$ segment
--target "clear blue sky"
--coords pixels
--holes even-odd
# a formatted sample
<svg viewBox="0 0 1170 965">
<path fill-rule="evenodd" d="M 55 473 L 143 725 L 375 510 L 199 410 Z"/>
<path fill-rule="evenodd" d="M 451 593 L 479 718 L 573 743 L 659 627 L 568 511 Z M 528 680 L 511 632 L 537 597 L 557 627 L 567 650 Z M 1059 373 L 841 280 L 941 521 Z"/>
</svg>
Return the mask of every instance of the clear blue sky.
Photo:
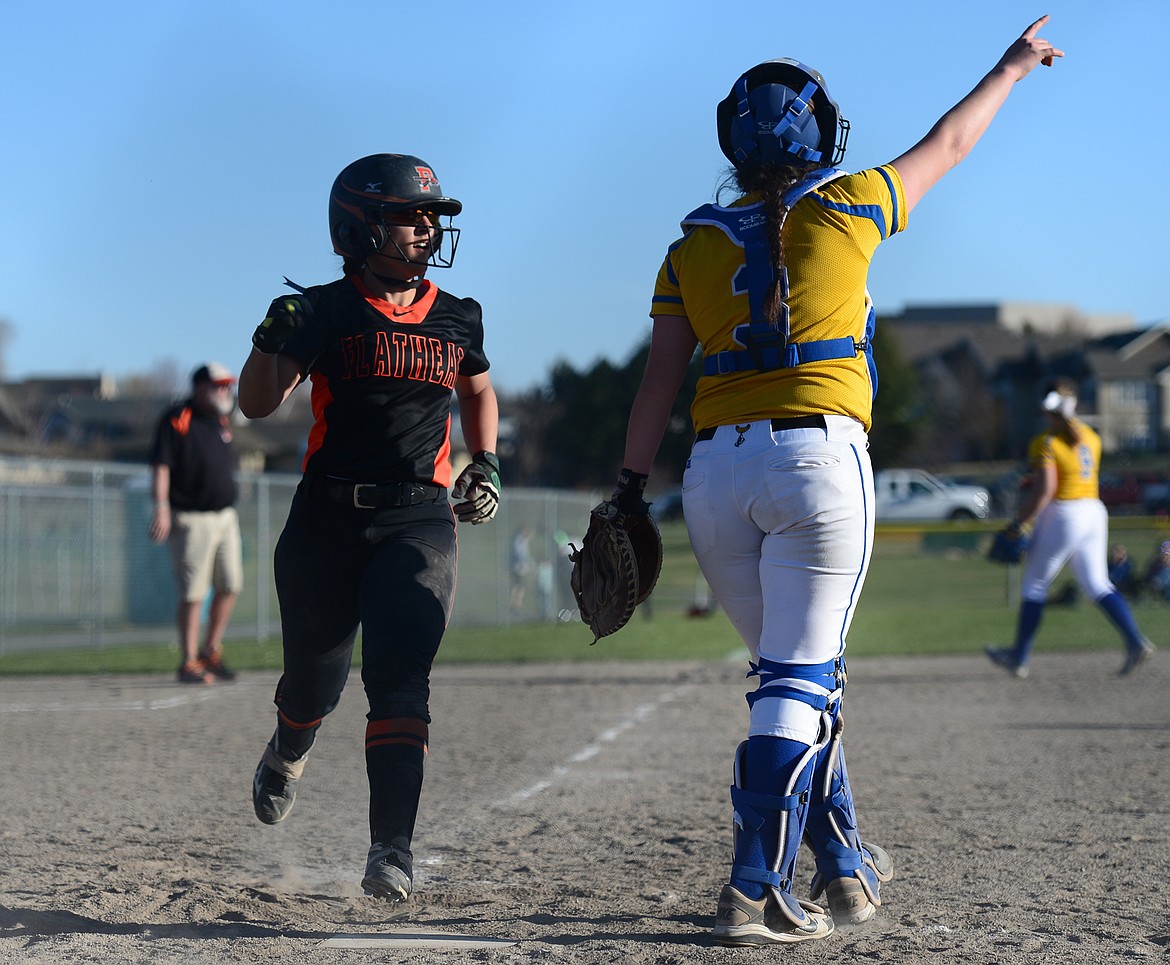
<svg viewBox="0 0 1170 965">
<path fill-rule="evenodd" d="M 1170 318 L 1166 234 L 1170 205 L 1163 175 L 1170 138 L 1162 104 L 1170 90 L 1170 4 L 1164 0 L 1058 0 L 1045 7 L 1006 0 L 810 3 L 696 0 L 570 3 L 451 0 L 441 3 L 224 0 L 8 3 L 1 14 L 0 102 L 5 134 L 0 160 L 0 314 L 13 328 L 5 353 L 8 378 L 101 370 L 125 377 L 171 361 L 183 374 L 208 357 L 239 368 L 249 351 L 251 331 L 286 275 L 305 285 L 326 282 L 339 274 L 325 224 L 328 190 L 338 170 L 357 157 L 386 150 L 417 154 L 433 165 L 446 191 L 465 202 L 456 267 L 430 274 L 442 287 L 482 302 L 495 385 L 512 392 L 540 383 L 559 358 L 583 368 L 602 356 L 623 362 L 646 332 L 653 277 L 684 213 L 712 198 L 726 165 L 715 140 L 714 109 L 741 71 L 766 58 L 791 55 L 820 69 L 853 128 L 845 167 L 853 170 L 890 160 L 921 137 L 941 114 L 972 87 L 1027 24 L 1046 11 L 1054 18 L 1042 34 L 1068 53 L 1051 71 L 1039 68 L 1016 89 L 988 135 L 913 213 L 908 231 L 878 250 L 869 283 L 880 313 L 928 302 L 1019 300 L 1068 302 L 1088 312 L 1130 312 L 1141 326 Z"/>
</svg>

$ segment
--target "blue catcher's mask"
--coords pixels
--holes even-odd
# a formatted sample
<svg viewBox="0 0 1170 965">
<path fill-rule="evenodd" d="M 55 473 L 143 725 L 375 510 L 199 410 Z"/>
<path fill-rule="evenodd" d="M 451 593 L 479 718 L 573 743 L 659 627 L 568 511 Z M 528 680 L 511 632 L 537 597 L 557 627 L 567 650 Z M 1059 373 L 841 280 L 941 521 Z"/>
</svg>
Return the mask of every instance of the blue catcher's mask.
<svg viewBox="0 0 1170 965">
<path fill-rule="evenodd" d="M 781 59 L 766 62 L 753 67 L 738 79 L 729 94 L 717 107 L 717 125 L 721 149 L 736 168 L 751 167 L 770 162 L 815 164 L 823 166 L 837 165 L 843 159 L 849 126 L 825 88 L 823 77 L 817 72 L 795 60 Z"/>
</svg>

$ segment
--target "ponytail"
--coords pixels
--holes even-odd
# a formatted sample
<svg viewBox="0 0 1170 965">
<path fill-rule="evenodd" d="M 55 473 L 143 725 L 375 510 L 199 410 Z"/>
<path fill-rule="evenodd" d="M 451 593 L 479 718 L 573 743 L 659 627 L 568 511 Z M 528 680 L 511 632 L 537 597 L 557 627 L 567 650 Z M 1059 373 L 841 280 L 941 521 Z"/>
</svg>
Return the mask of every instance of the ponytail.
<svg viewBox="0 0 1170 965">
<path fill-rule="evenodd" d="M 774 274 L 774 279 L 765 296 L 764 309 L 766 320 L 774 325 L 778 325 L 782 312 L 784 293 L 781 282 L 784 268 L 783 233 L 784 224 L 789 210 L 783 200 L 785 193 L 807 173 L 806 169 L 785 164 L 767 163 L 733 172 L 729 180 L 736 186 L 742 195 L 758 194 L 763 204 L 768 228 L 768 239 Z"/>
</svg>

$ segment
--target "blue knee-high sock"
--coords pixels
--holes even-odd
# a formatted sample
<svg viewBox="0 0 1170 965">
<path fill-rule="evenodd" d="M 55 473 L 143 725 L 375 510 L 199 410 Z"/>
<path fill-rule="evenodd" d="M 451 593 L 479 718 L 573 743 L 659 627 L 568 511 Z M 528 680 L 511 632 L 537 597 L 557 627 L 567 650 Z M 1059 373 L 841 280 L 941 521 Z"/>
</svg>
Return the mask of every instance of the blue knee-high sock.
<svg viewBox="0 0 1170 965">
<path fill-rule="evenodd" d="M 780 796 L 785 793 L 785 786 L 798 759 L 808 751 L 808 745 L 788 739 L 766 736 L 753 736 L 748 738 L 741 776 L 742 788 L 759 793 Z M 778 844 L 780 816 L 779 811 L 761 811 L 765 821 L 758 829 L 744 827 L 739 834 L 733 865 L 770 870 Z M 766 884 L 737 878 L 733 873 L 730 883 L 750 899 L 757 900 L 763 897 L 767 889 Z M 793 793 L 799 793 L 807 788 L 811 774 L 811 767 L 806 767 Z"/>
<path fill-rule="evenodd" d="M 1130 608 L 1120 593 L 1115 590 L 1096 601 L 1110 620 L 1124 637 L 1127 645 L 1131 649 L 1136 649 L 1141 646 L 1143 637 L 1137 625 Z"/>
<path fill-rule="evenodd" d="M 1016 660 L 1020 665 L 1028 662 L 1033 643 L 1043 615 L 1045 603 L 1025 600 L 1021 605 L 1019 612 L 1015 645 L 1014 651 Z"/>
</svg>

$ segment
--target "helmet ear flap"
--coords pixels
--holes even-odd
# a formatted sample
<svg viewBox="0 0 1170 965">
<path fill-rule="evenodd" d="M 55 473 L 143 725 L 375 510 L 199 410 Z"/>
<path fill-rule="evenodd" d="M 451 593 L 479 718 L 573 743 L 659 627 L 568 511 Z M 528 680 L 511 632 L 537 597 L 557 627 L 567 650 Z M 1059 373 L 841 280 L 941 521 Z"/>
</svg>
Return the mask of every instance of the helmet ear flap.
<svg viewBox="0 0 1170 965">
<path fill-rule="evenodd" d="M 385 245 L 389 237 L 387 229 L 383 224 L 377 223 L 370 224 L 368 219 L 366 223 L 367 231 L 367 236 L 364 240 L 366 244 L 372 246 L 364 253 L 368 255 L 378 251 Z"/>
<path fill-rule="evenodd" d="M 368 241 L 365 236 L 369 234 L 360 230 L 353 224 L 343 222 L 336 225 L 333 232 L 336 248 L 340 251 L 344 251 L 347 256 L 353 256 L 364 257 L 367 253 L 365 249 Z"/>
</svg>

